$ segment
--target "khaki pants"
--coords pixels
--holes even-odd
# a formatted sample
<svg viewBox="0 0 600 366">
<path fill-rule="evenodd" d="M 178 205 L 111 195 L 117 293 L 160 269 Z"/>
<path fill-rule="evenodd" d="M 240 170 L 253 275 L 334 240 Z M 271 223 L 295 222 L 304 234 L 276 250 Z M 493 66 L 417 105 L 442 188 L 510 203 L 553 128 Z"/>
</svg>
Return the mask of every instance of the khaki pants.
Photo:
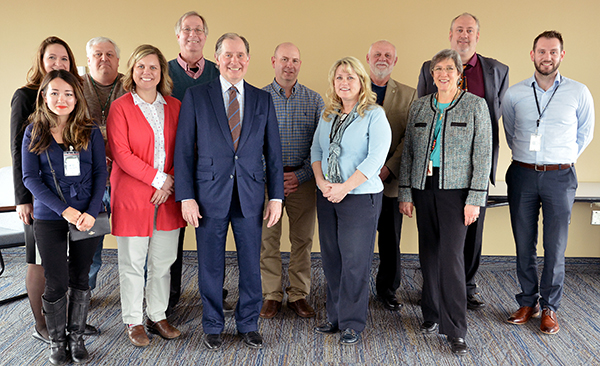
<svg viewBox="0 0 600 366">
<path fill-rule="evenodd" d="M 290 262 L 288 271 L 290 280 L 290 286 L 286 288 L 289 303 L 305 298 L 309 293 L 311 282 L 310 266 L 311 262 L 310 257 L 314 232 L 316 212 L 316 185 L 314 179 L 300 185 L 297 191 L 288 195 L 284 201 L 284 207 L 289 218 L 289 237 L 291 244 Z M 265 300 L 271 300 L 282 301 L 283 295 L 281 278 L 282 274 L 282 265 L 280 251 L 281 228 L 282 224 L 281 220 L 271 228 L 266 228 L 266 221 L 263 221 L 261 256 L 262 291 Z"/>
<path fill-rule="evenodd" d="M 180 230 L 164 231 L 158 231 L 154 229 L 152 237 L 116 237 L 118 248 L 118 259 L 122 315 L 124 324 L 142 324 L 143 318 L 143 307 L 144 291 L 147 307 L 146 312 L 149 319 L 155 322 L 166 319 L 165 312 L 168 304 L 170 288 L 170 268 L 177 255 L 178 238 Z M 144 279 L 144 269 L 147 262 L 147 280 Z"/>
</svg>

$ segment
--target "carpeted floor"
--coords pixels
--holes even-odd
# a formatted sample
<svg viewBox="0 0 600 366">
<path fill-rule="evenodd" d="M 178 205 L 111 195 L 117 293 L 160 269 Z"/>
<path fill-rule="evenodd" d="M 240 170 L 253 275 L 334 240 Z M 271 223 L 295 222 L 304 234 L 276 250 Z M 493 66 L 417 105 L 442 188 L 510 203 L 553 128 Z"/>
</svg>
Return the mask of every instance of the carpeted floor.
<svg viewBox="0 0 600 366">
<path fill-rule="evenodd" d="M 362 365 L 600 365 L 600 259 L 568 259 L 566 282 L 562 306 L 559 315 L 561 330 L 556 336 L 543 335 L 539 330 L 539 318 L 521 326 L 508 324 L 505 320 L 517 307 L 514 296 L 518 288 L 513 257 L 484 257 L 477 282 L 488 307 L 477 312 L 469 311 L 467 341 L 471 352 L 462 358 L 451 354 L 445 336 L 421 335 L 418 330 L 422 321 L 420 308 L 417 304 L 421 280 L 417 255 L 403 256 L 403 278 L 398 297 L 405 306 L 398 312 L 386 311 L 372 296 L 367 327 L 362 335 L 362 340 L 357 346 L 341 346 L 338 335 L 322 335 L 314 333 L 313 327 L 325 319 L 325 282 L 319 254 L 313 254 L 312 269 L 313 281 L 311 294 L 308 299 L 317 311 L 317 319 L 301 319 L 285 306 L 275 318 L 258 322 L 267 346 L 261 350 L 248 350 L 236 336 L 235 324 L 232 318 L 227 318 L 223 348 L 215 353 L 202 347 L 201 306 L 198 295 L 195 252 L 186 252 L 184 262 L 183 294 L 179 305 L 171 320 L 183 333 L 180 339 L 167 341 L 155 336 L 146 349 L 139 349 L 130 345 L 125 334 L 120 312 L 117 259 L 115 250 L 105 250 L 98 286 L 94 293 L 88 322 L 98 327 L 102 332 L 99 337 L 89 337 L 85 342 L 92 356 L 91 365 Z M 0 307 L 0 365 L 47 365 L 47 347 L 31 337 L 33 322 L 27 299 Z M 25 271 L 23 247 L 2 251 L 8 268 L 0 278 L 0 299 L 23 292 Z M 234 253 L 228 253 L 226 287 L 230 292 L 228 299 L 234 302 L 237 298 L 237 268 Z M 377 255 L 372 265 L 374 275 L 378 264 Z"/>
</svg>

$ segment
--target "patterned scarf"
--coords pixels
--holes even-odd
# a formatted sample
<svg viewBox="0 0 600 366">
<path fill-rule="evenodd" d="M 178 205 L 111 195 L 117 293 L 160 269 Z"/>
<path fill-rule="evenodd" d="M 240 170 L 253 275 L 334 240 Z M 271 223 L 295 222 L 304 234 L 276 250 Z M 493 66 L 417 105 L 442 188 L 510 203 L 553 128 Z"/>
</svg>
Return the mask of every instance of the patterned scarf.
<svg viewBox="0 0 600 366">
<path fill-rule="evenodd" d="M 343 181 L 339 164 L 339 158 L 341 154 L 341 140 L 346 129 L 358 116 L 356 109 L 357 103 L 349 114 L 344 118 L 338 115 L 335 116 L 330 134 L 330 142 L 329 149 L 327 179 L 332 183 L 343 183 Z"/>
</svg>

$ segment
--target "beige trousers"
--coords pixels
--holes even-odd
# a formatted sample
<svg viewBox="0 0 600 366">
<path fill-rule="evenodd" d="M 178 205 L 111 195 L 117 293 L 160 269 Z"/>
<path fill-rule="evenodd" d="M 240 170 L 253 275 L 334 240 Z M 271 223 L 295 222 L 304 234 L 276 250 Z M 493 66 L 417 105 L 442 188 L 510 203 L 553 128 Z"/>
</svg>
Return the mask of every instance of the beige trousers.
<svg viewBox="0 0 600 366">
<path fill-rule="evenodd" d="M 151 237 L 116 237 L 118 248 L 118 259 L 122 316 L 124 324 L 142 324 L 143 318 L 143 302 L 145 290 L 146 310 L 148 318 L 154 322 L 166 319 L 165 313 L 168 303 L 170 288 L 170 268 L 177 256 L 179 229 L 168 231 L 159 231 L 155 228 Z M 147 276 L 144 280 L 145 267 Z"/>
<path fill-rule="evenodd" d="M 288 270 L 290 281 L 290 286 L 286 288 L 289 303 L 306 297 L 309 293 L 311 282 L 311 252 L 314 232 L 316 212 L 316 185 L 314 179 L 300 185 L 297 191 L 286 197 L 283 204 L 289 219 L 289 238 L 291 245 L 290 263 Z M 280 244 L 282 223 L 281 219 L 276 225 L 270 228 L 266 228 L 266 221 L 263 221 L 261 256 L 261 266 L 262 290 L 265 300 L 271 300 L 282 301 L 283 297 L 282 280 L 282 265 L 280 251 Z"/>
</svg>

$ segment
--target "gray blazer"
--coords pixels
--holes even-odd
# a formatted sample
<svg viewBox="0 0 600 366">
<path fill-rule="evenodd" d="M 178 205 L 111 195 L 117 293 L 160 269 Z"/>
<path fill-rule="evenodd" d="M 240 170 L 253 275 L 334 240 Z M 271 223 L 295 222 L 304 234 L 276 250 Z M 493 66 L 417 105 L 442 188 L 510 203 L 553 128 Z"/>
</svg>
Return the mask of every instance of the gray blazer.
<svg viewBox="0 0 600 366">
<path fill-rule="evenodd" d="M 501 102 L 505 93 L 509 86 L 509 70 L 508 66 L 492 58 L 485 57 L 477 54 L 478 59 L 481 64 L 483 70 L 483 74 L 485 97 L 491 119 L 492 127 L 493 144 L 492 165 L 490 176 L 490 180 L 494 185 L 499 152 L 499 125 L 498 121 L 501 115 Z M 420 97 L 437 92 L 437 88 L 434 83 L 430 71 L 430 65 L 431 61 L 426 61 L 421 68 L 417 89 L 418 97 Z"/>
<path fill-rule="evenodd" d="M 492 129 L 487 105 L 483 99 L 467 92 L 463 92 L 452 105 L 445 109 L 439 138 L 440 150 L 440 189 L 469 189 L 466 204 L 481 206 L 485 206 L 491 165 L 492 145 Z M 433 145 L 435 125 L 438 118 L 438 111 L 434 104 L 434 93 L 419 99 L 412 104 L 404 144 L 399 180 L 399 202 L 412 202 L 412 188 L 424 190 L 427 173 L 427 167 Z"/>
</svg>

